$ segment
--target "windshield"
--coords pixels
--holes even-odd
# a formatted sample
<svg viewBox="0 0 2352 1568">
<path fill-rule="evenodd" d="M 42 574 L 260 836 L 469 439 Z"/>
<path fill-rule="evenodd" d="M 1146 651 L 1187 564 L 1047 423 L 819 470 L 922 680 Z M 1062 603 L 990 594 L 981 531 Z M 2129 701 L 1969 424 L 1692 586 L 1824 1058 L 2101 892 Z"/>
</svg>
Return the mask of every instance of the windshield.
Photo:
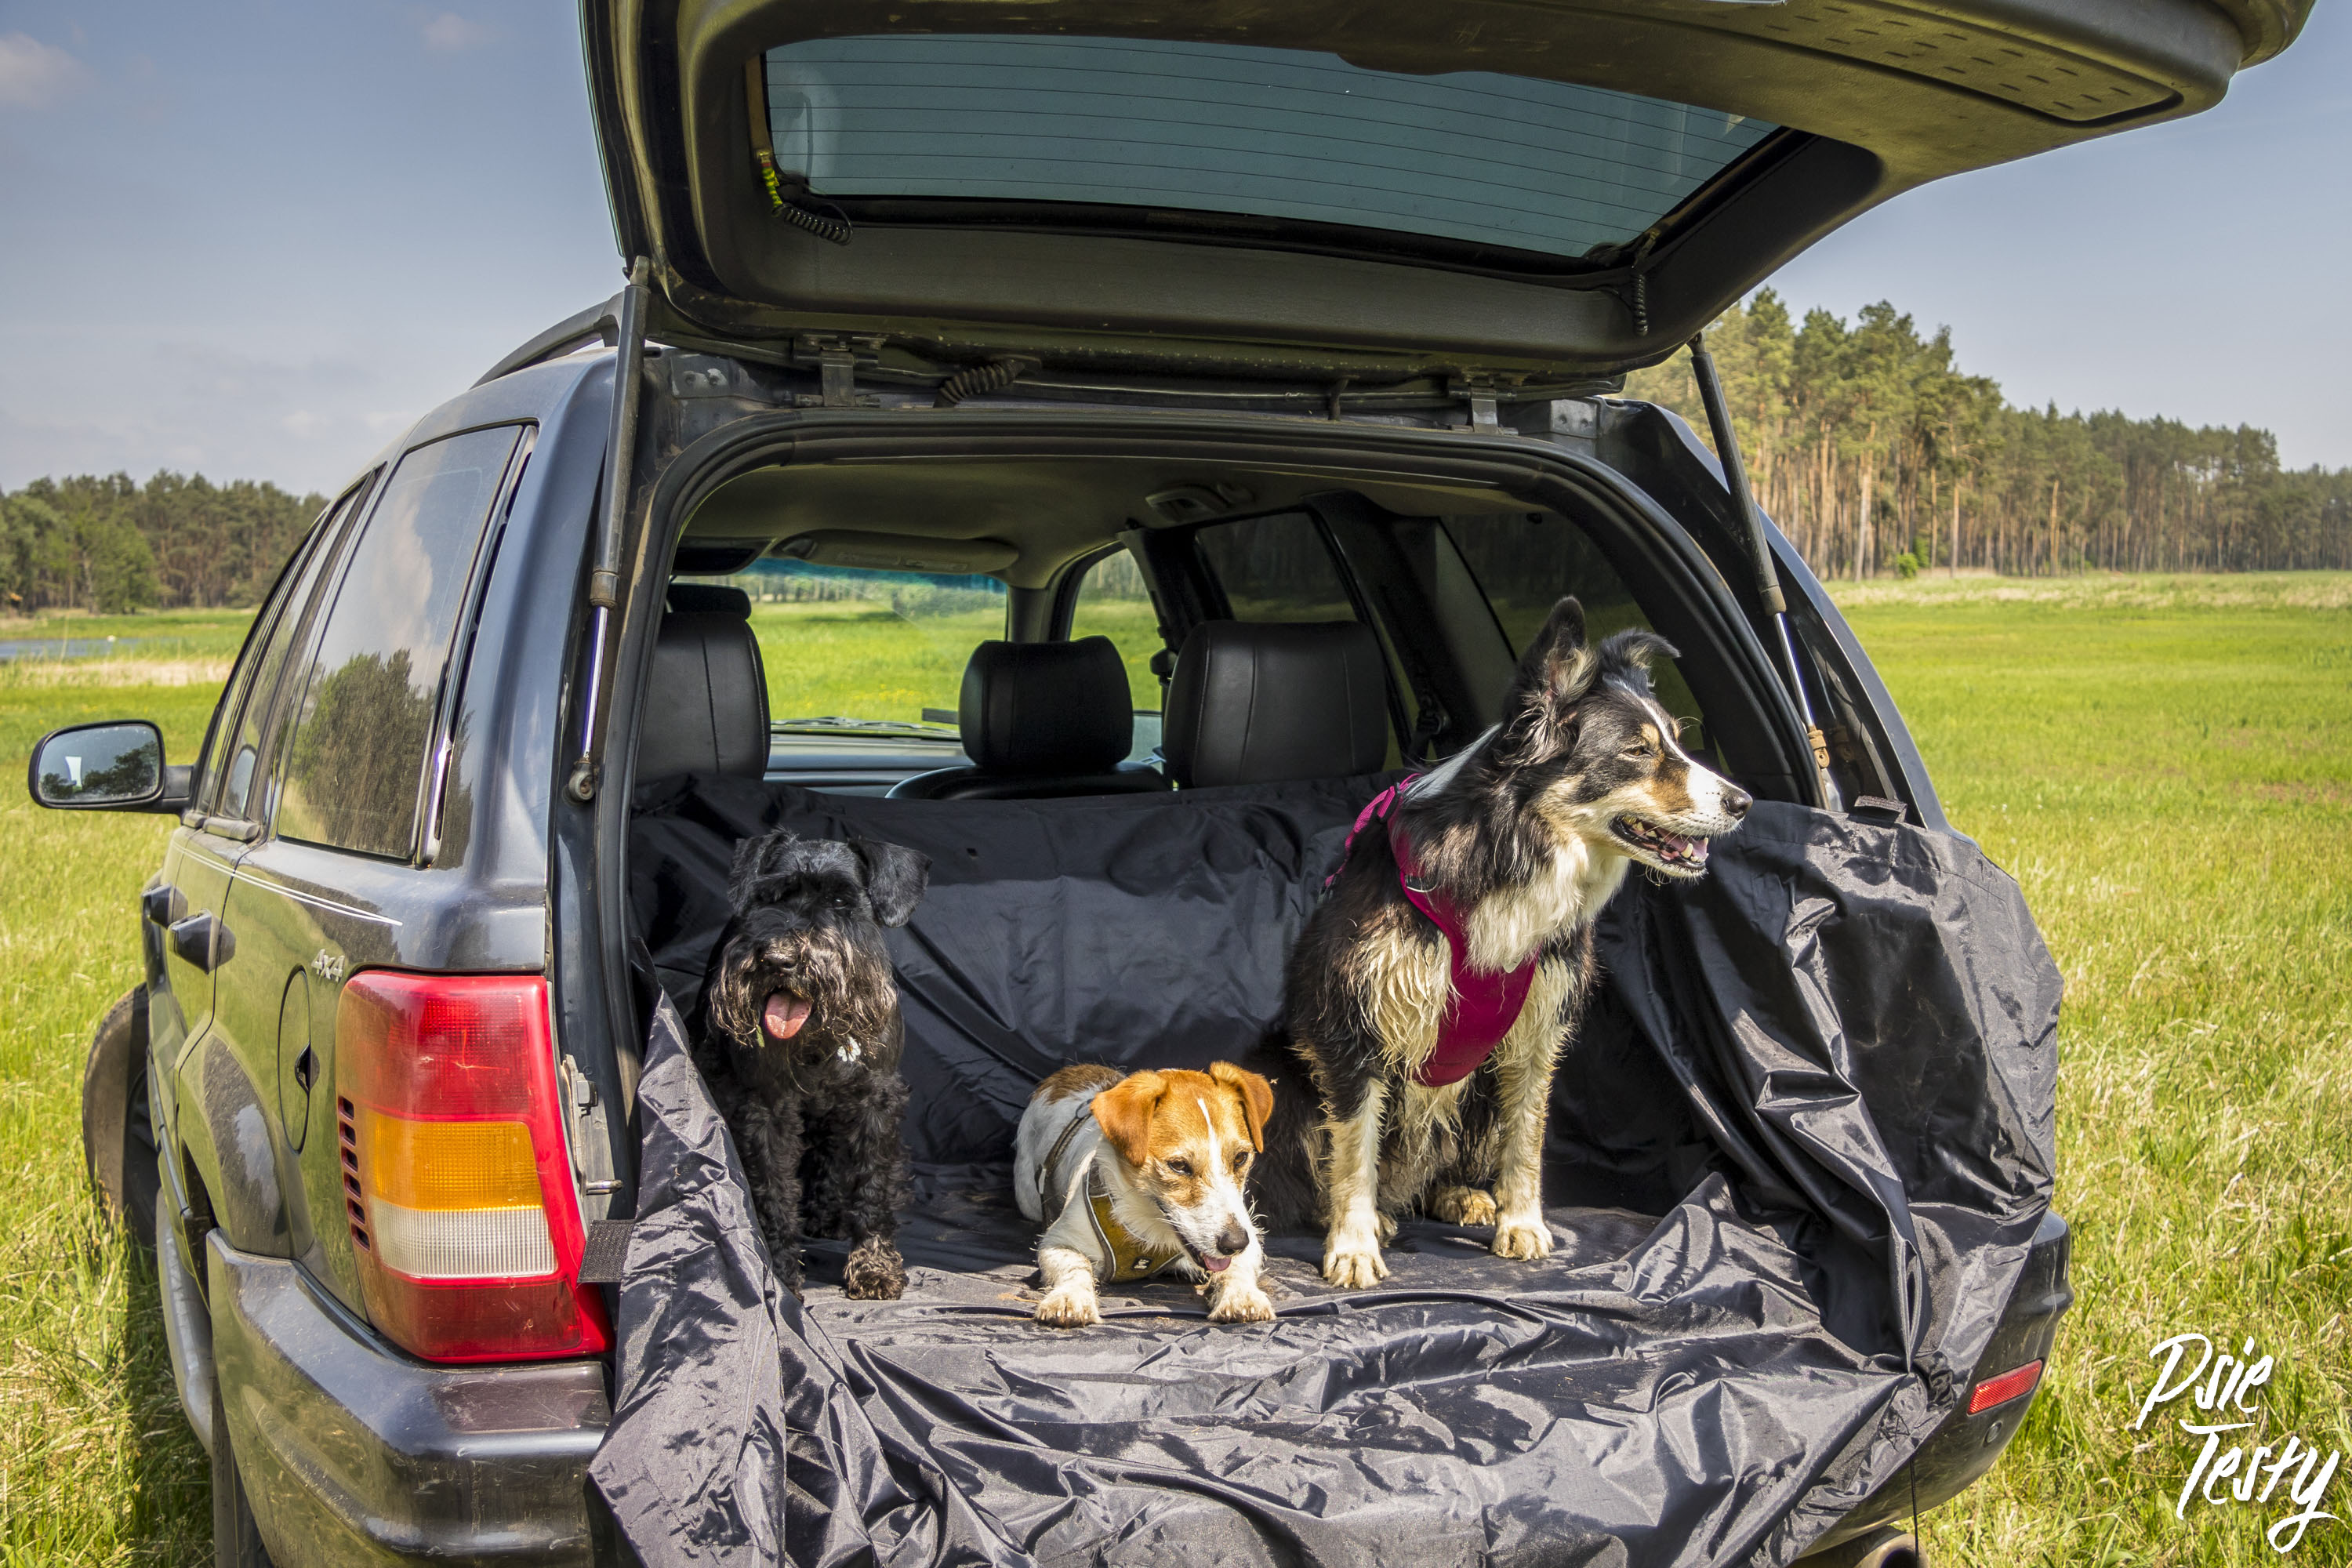
<svg viewBox="0 0 2352 1568">
<path fill-rule="evenodd" d="M 821 197 L 950 197 L 1165 207 L 1351 226 L 1572 257 L 1633 239 L 1776 127 L 1762 121 L 1626 93 L 1485 72 L 1414 76 L 1369 70 L 1321 52 L 1133 39 L 893 35 L 812 40 L 767 52 L 767 125 L 777 165 Z"/>
<path fill-rule="evenodd" d="M 993 578 L 820 566 L 796 561 L 766 560 L 747 572 L 721 579 L 679 579 L 726 583 L 747 591 L 752 599 L 751 625 L 764 666 L 772 723 L 779 728 L 811 732 L 923 734 L 954 742 L 962 674 L 975 645 L 1006 633 L 1006 585 Z"/>
</svg>

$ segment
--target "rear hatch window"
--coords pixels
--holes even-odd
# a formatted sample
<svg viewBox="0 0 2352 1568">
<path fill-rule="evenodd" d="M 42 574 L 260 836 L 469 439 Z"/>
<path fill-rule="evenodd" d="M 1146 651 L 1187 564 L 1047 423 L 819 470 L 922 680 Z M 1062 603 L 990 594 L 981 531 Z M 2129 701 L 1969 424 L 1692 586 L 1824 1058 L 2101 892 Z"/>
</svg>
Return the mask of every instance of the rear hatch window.
<svg viewBox="0 0 2352 1568">
<path fill-rule="evenodd" d="M 821 38 L 774 48 L 764 56 L 766 133 L 780 172 L 817 197 L 1013 202 L 1156 209 L 1358 228 L 1570 258 L 1633 240 L 1778 128 L 1762 121 L 1607 89 L 1483 72 L 1412 76 L 1361 68 L 1327 52 L 1136 39 L 933 35 Z"/>
</svg>

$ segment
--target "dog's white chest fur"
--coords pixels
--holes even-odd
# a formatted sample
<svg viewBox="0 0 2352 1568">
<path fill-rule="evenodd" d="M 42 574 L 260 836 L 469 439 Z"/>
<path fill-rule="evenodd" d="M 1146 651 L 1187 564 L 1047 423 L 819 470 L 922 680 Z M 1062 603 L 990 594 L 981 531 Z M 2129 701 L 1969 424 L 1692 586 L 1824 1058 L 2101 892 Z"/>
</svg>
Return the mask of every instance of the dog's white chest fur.
<svg viewBox="0 0 2352 1568">
<path fill-rule="evenodd" d="M 1597 854 L 1580 837 L 1570 837 L 1528 881 L 1492 893 L 1471 909 L 1465 923 L 1472 967 L 1486 972 L 1510 971 L 1527 961 L 1543 945 L 1594 918 L 1624 880 L 1630 862 L 1616 854 Z"/>
</svg>

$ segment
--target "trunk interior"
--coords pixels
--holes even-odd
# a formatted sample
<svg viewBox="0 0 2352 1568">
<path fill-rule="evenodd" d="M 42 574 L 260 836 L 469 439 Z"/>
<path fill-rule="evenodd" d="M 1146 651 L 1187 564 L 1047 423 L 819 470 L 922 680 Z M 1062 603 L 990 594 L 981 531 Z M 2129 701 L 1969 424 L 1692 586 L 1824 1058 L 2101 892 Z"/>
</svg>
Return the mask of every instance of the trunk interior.
<svg viewBox="0 0 2352 1568">
<path fill-rule="evenodd" d="M 1786 1560 L 1885 1482 L 1951 1408 L 1999 1320 L 2050 1191 L 2048 1080 L 2057 982 L 2013 886 L 1962 840 L 1814 810 L 1760 648 L 1696 547 L 1591 465 L 1466 468 L 1439 442 L 1337 461 L 1322 435 L 1286 452 L 1108 437 L 1083 450 L 1038 437 L 883 464 L 804 438 L 783 459 L 738 458 L 685 520 L 636 733 L 627 894 L 648 1035 L 637 1233 L 622 1288 L 622 1393 L 598 1477 L 632 1540 L 670 1538 L 763 1512 L 841 1543 L 946 1561 L 1074 1560 L 1177 1549 L 1234 1561 L 1475 1557 L 1637 1540 L 1642 1561 Z M 1601 921 L 1602 983 L 1554 1081 L 1543 1175 L 1554 1254 L 1533 1265 L 1495 1258 L 1482 1229 L 1407 1218 L 1377 1290 L 1325 1286 L 1319 1234 L 1269 1234 L 1271 1326 L 1213 1328 L 1191 1286 L 1160 1279 L 1103 1287 L 1104 1326 L 1053 1331 L 1033 1322 L 1035 1232 L 1013 1204 L 1013 1133 L 1034 1084 L 1066 1064 L 1197 1068 L 1254 1051 L 1280 1026 L 1284 962 L 1365 802 L 1409 766 L 1458 749 L 1495 721 L 1517 653 L 1556 597 L 1575 592 L 1599 630 L 1653 626 L 1679 647 L 1657 683 L 1691 750 L 1759 797 L 1702 883 L 1628 883 Z M 770 1281 L 709 1105 L 683 1055 L 739 840 L 778 830 L 907 845 L 930 860 L 930 889 L 908 926 L 887 933 L 904 1013 L 915 1199 L 898 1237 L 910 1277 L 901 1301 L 851 1301 L 838 1289 L 845 1242 L 813 1242 L 804 1300 Z M 1387 672 L 1379 690 L 1314 672 L 1180 716 L 1162 700 L 1194 626 L 1233 620 L 1248 637 L 1321 626 Z M 1055 685 L 1013 652 L 966 658 L 1007 634 L 1020 647 L 1108 640 L 1092 684 Z M 796 1456 L 791 1497 L 747 1498 L 733 1467 L 771 1420 Z"/>
</svg>

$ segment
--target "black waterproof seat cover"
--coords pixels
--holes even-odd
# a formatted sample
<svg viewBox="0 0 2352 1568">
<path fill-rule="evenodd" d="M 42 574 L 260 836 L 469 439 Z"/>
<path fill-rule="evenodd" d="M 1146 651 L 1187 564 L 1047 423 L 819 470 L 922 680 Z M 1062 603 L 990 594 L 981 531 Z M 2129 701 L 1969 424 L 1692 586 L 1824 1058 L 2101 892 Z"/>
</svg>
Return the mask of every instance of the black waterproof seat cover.
<svg viewBox="0 0 2352 1568">
<path fill-rule="evenodd" d="M 839 1246 L 814 1248 L 805 1303 L 770 1278 L 730 1152 L 662 1001 L 641 1080 L 642 1186 L 622 1293 L 615 1419 L 592 1473 L 646 1562 L 952 1563 L 1785 1563 L 1885 1480 L 1958 1400 L 2011 1289 L 2051 1189 L 2058 977 L 2011 882 L 1963 839 L 1760 803 L 1699 884 L 1629 883 L 1602 922 L 1607 984 L 1557 1079 L 1545 1183 L 1556 1254 L 1538 1265 L 1493 1259 L 1480 1232 L 1408 1223 L 1381 1289 L 1337 1293 L 1319 1284 L 1316 1237 L 1271 1238 L 1275 1324 L 1212 1328 L 1189 1289 L 1159 1283 L 1106 1290 L 1103 1327 L 1061 1333 L 1031 1323 L 1030 1237 L 1010 1199 L 1010 1135 L 1030 1082 L 1064 1060 L 1191 1066 L 1238 1051 L 1279 1012 L 1280 959 L 1376 777 L 1039 803 L 872 801 L 714 777 L 646 786 L 633 838 L 633 898 L 665 987 L 689 1016 L 733 839 L 773 828 L 891 838 L 933 858 L 933 892 L 892 945 L 906 1005 L 919 1199 L 900 1237 L 912 1279 L 900 1303 L 849 1303 L 837 1291 Z"/>
</svg>

